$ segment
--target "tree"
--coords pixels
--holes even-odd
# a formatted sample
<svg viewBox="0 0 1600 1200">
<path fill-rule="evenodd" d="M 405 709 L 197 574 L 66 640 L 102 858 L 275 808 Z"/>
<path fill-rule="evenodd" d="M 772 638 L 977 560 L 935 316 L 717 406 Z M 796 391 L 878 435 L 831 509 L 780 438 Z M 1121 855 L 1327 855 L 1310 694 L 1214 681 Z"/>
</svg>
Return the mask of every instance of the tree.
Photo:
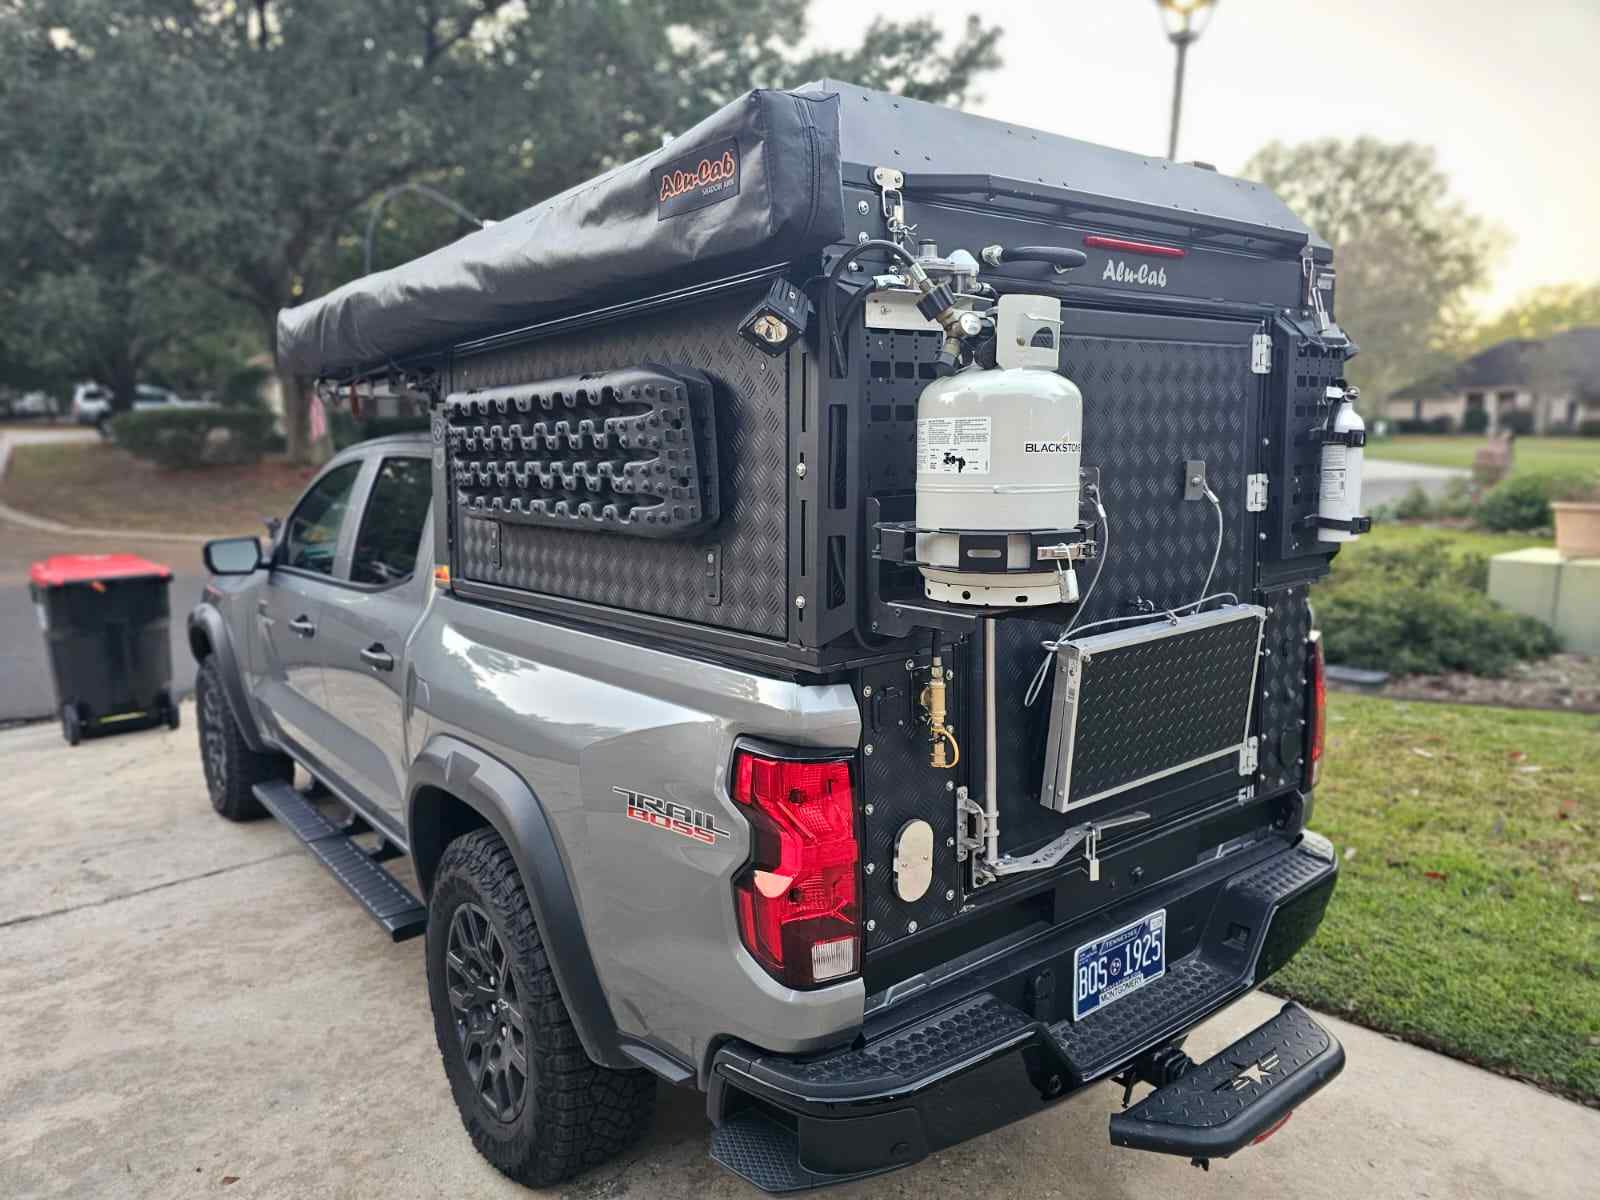
<svg viewBox="0 0 1600 1200">
<path fill-rule="evenodd" d="M 805 0 L 636 0 L 577 4 L 558 0 L 130 0 L 111 9 L 94 0 L 12 0 L 35 37 L 68 38 L 78 54 L 100 64 L 119 61 L 162 80 L 159 116 L 161 135 L 145 147 L 182 203 L 157 227 L 171 264 L 246 306 L 268 348 L 275 348 L 277 311 L 343 281 L 349 264 L 334 252 L 361 223 L 375 197 L 405 180 L 437 183 L 473 212 L 501 217 L 650 148 L 752 85 L 796 82 L 829 68 L 935 100 L 960 100 L 979 72 L 996 65 L 995 32 L 975 21 L 947 55 L 931 20 L 874 24 L 856 52 L 800 59 L 790 51 L 806 34 Z M 282 378 L 290 455 L 305 454 L 304 381 Z M 423 220 L 448 237 L 460 227 L 430 216 Z"/>
<path fill-rule="evenodd" d="M 1531 290 L 1495 317 L 1472 328 L 1470 336 L 1462 347 L 1463 354 L 1470 354 L 1503 341 L 1513 339 L 1542 340 L 1580 326 L 1600 326 L 1600 282 L 1590 284 L 1568 283 L 1548 285 Z"/>
<path fill-rule="evenodd" d="M 1374 402 L 1442 367 L 1469 320 L 1467 296 L 1483 284 L 1503 236 L 1451 197 L 1448 177 L 1439 169 L 1433 149 L 1412 143 L 1385 143 L 1368 137 L 1349 141 L 1326 139 L 1294 145 L 1271 142 L 1252 157 L 1242 173 L 1272 188 L 1308 224 L 1333 246 L 1337 271 L 1337 318 L 1362 351 L 1349 367 L 1349 375 Z"/>
<path fill-rule="evenodd" d="M 0 328 L 8 376 L 49 380 L 58 388 L 73 378 L 92 378 L 111 387 L 115 409 L 131 407 L 137 383 L 156 355 L 227 321 L 215 295 L 201 295 L 193 283 L 179 280 L 160 262 L 161 230 L 174 203 L 157 161 L 132 151 L 141 144 L 141 114 L 164 108 L 161 79 L 114 57 L 97 61 L 66 38 L 15 21 L 16 11 L 0 12 L 0 99 L 8 118 L 0 127 L 0 156 L 5 184 L 0 190 L 0 254 L 9 264 Z"/>
</svg>

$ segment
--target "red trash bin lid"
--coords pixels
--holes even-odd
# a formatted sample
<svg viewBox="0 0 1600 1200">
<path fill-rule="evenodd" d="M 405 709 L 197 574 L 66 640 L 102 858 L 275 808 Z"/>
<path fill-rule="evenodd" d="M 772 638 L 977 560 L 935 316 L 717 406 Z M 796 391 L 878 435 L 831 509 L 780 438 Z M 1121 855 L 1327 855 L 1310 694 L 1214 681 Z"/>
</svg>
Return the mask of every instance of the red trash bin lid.
<svg viewBox="0 0 1600 1200">
<path fill-rule="evenodd" d="M 56 587 L 71 584 L 126 578 L 147 577 L 170 579 L 172 574 L 170 567 L 130 554 L 101 554 L 97 555 L 58 555 L 33 563 L 30 568 L 30 580 L 41 587 Z"/>
</svg>

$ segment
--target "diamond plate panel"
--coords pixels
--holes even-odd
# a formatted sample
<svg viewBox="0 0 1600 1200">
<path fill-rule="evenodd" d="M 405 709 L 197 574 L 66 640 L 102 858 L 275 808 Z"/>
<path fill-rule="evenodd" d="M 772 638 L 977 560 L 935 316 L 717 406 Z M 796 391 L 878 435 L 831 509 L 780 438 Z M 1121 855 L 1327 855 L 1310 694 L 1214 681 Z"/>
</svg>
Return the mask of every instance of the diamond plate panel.
<svg viewBox="0 0 1600 1200">
<path fill-rule="evenodd" d="M 1176 766 L 1212 756 L 1244 740 L 1260 621 L 1246 618 L 1092 653 L 1082 662 L 1068 801 L 1077 802 Z"/>
<path fill-rule="evenodd" d="M 736 325 L 753 303 L 753 291 L 742 290 L 653 314 L 633 314 L 621 323 L 553 335 L 543 340 L 458 362 L 452 370 L 451 390 L 461 392 L 662 361 L 690 365 L 712 378 L 721 469 L 720 521 L 697 539 L 678 541 L 623 540 L 604 533 L 505 524 L 501 530 L 499 563 L 494 563 L 480 522 L 458 524 L 455 569 L 463 578 L 777 638 L 787 637 L 787 389 L 784 362 L 767 358 L 737 337 Z M 709 598 L 705 580 L 706 555 L 720 547 L 721 577 L 720 604 Z"/>
<path fill-rule="evenodd" d="M 954 769 L 937 770 L 929 764 L 930 743 L 916 701 L 928 669 L 908 673 L 903 662 L 893 662 L 863 671 L 862 683 L 873 691 L 862 698 L 865 743 L 873 745 L 873 754 L 862 756 L 863 866 L 871 865 L 872 871 L 864 875 L 864 918 L 872 924 L 865 932 L 868 953 L 955 916 L 959 898 L 959 865 L 954 856 L 955 821 L 953 791 L 946 788 L 958 778 Z M 928 821 L 933 829 L 933 879 L 925 896 L 908 903 L 896 896 L 893 866 L 896 839 L 904 824 L 916 818 Z M 949 688 L 948 705 L 954 727 L 960 728 L 960 688 Z"/>
<path fill-rule="evenodd" d="M 1304 584 L 1265 593 L 1268 614 L 1263 632 L 1263 654 L 1258 682 L 1259 738 L 1261 783 L 1266 790 L 1293 785 L 1300 779 L 1303 765 L 1308 641 L 1311 630 L 1311 610 Z"/>
<path fill-rule="evenodd" d="M 1179 338 L 1086 336 L 1084 315 L 1071 312 L 1063 337 L 1062 370 L 1084 393 L 1084 466 L 1099 468 L 1103 498 L 1111 524 L 1111 548 L 1098 586 L 1079 623 L 1190 602 L 1198 597 L 1217 541 L 1216 515 L 1210 503 L 1180 501 L 1182 462 L 1204 459 L 1209 483 L 1220 499 L 1226 517 L 1222 547 L 1210 591 L 1231 591 L 1247 602 L 1253 587 L 1254 518 L 1246 514 L 1246 477 L 1254 467 L 1253 424 L 1262 378 L 1250 371 L 1250 337 L 1255 327 L 1240 323 L 1226 341 L 1192 341 Z M 1058 831 L 1065 818 L 1037 805 L 1051 698 L 1050 684 L 1032 708 L 1023 706 L 1024 692 L 1045 653 L 1039 643 L 1059 631 L 1055 624 L 1011 618 L 1001 621 L 997 652 L 999 788 L 1002 797 L 1026 798 L 1010 805 L 1015 815 L 1001 826 L 1008 848 L 1039 842 Z M 1080 568 L 1080 586 L 1087 588 L 1091 571 Z"/>
</svg>

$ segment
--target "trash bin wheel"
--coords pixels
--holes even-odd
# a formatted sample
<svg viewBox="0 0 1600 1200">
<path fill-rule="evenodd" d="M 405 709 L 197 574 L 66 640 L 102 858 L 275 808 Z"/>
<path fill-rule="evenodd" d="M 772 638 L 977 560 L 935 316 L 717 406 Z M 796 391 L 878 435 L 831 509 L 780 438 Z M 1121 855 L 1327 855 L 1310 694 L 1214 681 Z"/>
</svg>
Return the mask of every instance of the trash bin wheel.
<svg viewBox="0 0 1600 1200">
<path fill-rule="evenodd" d="M 70 703 L 62 706 L 61 717 L 62 727 L 64 738 L 70 746 L 77 746 L 81 740 L 83 729 L 82 721 L 75 705 Z"/>
</svg>

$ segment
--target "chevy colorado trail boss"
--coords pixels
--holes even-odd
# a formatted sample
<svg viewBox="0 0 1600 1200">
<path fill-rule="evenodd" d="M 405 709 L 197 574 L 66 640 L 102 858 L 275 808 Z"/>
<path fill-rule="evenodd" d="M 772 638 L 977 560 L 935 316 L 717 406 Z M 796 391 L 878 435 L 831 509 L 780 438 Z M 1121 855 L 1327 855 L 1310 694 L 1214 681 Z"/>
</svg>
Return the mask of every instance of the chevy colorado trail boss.
<svg viewBox="0 0 1600 1200">
<path fill-rule="evenodd" d="M 1259 1141 L 1342 1070 L 1342 1047 L 1295 1003 L 1205 1063 L 1183 1053 L 1187 1032 L 1279 970 L 1315 933 L 1336 882 L 1334 853 L 1307 825 L 1323 746 L 1323 669 L 1307 592 L 1343 541 L 1358 535 L 1362 433 L 1342 367 L 1355 350 L 1334 320 L 1331 250 L 1257 184 L 826 81 L 791 92 L 753 91 L 657 151 L 411 263 L 358 280 L 280 316 L 279 358 L 334 401 L 379 414 L 411 405 L 429 430 L 360 444 L 328 462 L 274 537 L 210 543 L 208 591 L 190 617 L 205 782 L 221 816 L 276 815 L 396 940 L 425 933 L 428 988 L 443 1065 L 471 1141 L 513 1179 L 551 1184 L 619 1152 L 645 1128 L 659 1079 L 704 1093 L 716 1161 L 769 1192 L 803 1189 L 885 1172 L 1111 1080 L 1124 1088 L 1109 1140 L 1206 1164 Z M 403 854 L 414 867 L 415 893 L 383 865 Z"/>
</svg>

